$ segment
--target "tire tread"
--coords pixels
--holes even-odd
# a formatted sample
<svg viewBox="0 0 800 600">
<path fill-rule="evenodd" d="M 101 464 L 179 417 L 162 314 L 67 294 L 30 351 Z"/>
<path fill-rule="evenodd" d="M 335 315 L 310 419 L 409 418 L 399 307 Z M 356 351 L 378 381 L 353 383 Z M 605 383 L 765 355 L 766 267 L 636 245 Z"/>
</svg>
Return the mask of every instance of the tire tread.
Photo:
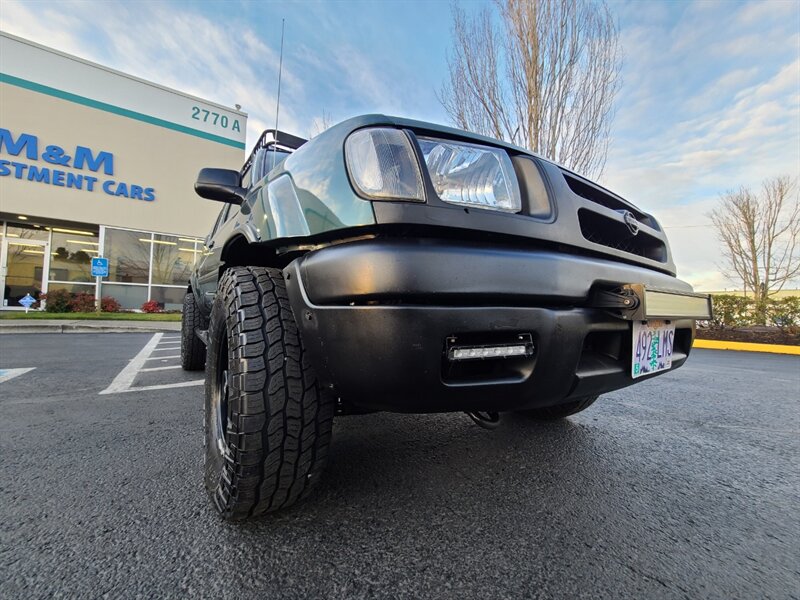
<svg viewBox="0 0 800 600">
<path fill-rule="evenodd" d="M 224 309 L 229 345 L 229 368 L 231 387 L 229 397 L 229 422 L 226 442 L 235 466 L 224 481 L 225 492 L 221 496 L 215 489 L 209 491 L 225 517 L 239 519 L 279 510 L 305 497 L 319 478 L 327 461 L 334 406 L 333 400 L 318 382 L 304 350 L 292 312 L 282 275 L 279 270 L 261 267 L 235 267 L 226 271 L 220 281 L 215 308 Z M 213 317 L 209 338 L 220 334 L 214 329 L 217 322 Z"/>
<path fill-rule="evenodd" d="M 192 291 L 188 290 L 184 296 L 181 332 L 181 365 L 184 370 L 191 371 L 197 371 L 205 369 L 206 355 L 206 347 L 202 340 L 195 333 L 197 329 L 204 330 L 208 328 L 208 319 L 203 315 Z"/>
</svg>

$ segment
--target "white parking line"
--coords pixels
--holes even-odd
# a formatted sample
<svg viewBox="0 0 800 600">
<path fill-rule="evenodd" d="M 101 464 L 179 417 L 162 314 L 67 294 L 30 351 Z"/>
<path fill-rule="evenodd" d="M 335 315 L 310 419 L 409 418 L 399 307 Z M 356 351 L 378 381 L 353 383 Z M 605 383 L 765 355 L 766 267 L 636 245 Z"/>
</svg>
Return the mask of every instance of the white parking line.
<svg viewBox="0 0 800 600">
<path fill-rule="evenodd" d="M 176 347 L 158 347 L 153 349 L 153 352 L 174 351 L 180 348 Z"/>
<path fill-rule="evenodd" d="M 172 366 L 159 367 L 147 369 L 143 368 L 147 360 L 165 360 L 171 358 L 179 358 L 181 355 L 150 357 L 163 337 L 163 333 L 156 333 L 133 359 L 124 367 L 107 388 L 98 393 L 102 395 L 129 392 L 154 390 L 203 385 L 204 379 L 176 382 L 176 383 L 136 387 L 132 385 L 139 372 L 172 368 Z"/>
<path fill-rule="evenodd" d="M 166 366 L 147 368 L 143 368 L 138 371 L 140 372 L 148 372 L 164 370 L 181 368 L 181 365 L 170 365 Z"/>
<path fill-rule="evenodd" d="M 141 350 L 115 378 L 107 388 L 100 392 L 100 395 L 123 392 L 129 389 L 135 378 L 137 373 L 161 339 L 163 333 L 156 333 Z"/>
<path fill-rule="evenodd" d="M 205 379 L 200 380 L 193 380 L 168 384 L 135 387 L 124 390 L 126 392 L 145 391 L 174 388 L 204 385 Z"/>
<path fill-rule="evenodd" d="M 2 383 L 31 371 L 35 369 L 35 366 L 30 368 L 0 369 L 0 383 Z"/>
</svg>

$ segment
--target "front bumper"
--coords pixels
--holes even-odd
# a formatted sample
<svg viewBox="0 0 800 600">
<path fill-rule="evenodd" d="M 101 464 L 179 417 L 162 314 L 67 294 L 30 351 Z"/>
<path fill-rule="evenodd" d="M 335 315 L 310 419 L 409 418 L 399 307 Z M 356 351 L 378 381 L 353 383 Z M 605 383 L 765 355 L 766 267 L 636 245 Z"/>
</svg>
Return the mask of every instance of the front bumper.
<svg viewBox="0 0 800 600">
<path fill-rule="evenodd" d="M 621 263 L 547 251 L 437 240 L 385 240 L 374 239 L 333 246 L 307 254 L 291 263 L 284 271 L 289 296 L 308 354 L 322 383 L 331 388 L 344 403 L 361 410 L 388 410 L 404 412 L 503 411 L 551 405 L 618 389 L 634 383 L 630 375 L 632 337 L 631 322 L 591 303 L 598 289 L 614 289 L 633 283 L 660 290 L 691 293 L 689 285 L 663 273 Z M 522 334 L 530 334 L 534 348 L 533 355 L 456 363 L 447 358 L 447 345 L 453 341 L 478 344 L 504 344 Z M 694 333 L 694 319 L 673 319 L 676 329 L 672 368 L 682 366 L 690 351 Z"/>
</svg>

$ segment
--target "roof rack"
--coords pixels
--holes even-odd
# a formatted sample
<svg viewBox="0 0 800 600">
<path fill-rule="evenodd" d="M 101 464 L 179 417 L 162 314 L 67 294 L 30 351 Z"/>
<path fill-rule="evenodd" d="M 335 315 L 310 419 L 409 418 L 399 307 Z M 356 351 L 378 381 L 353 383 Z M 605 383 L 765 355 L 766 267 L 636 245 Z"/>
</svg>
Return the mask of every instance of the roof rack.
<svg viewBox="0 0 800 600">
<path fill-rule="evenodd" d="M 292 151 L 297 149 L 307 142 L 307 140 L 276 129 L 267 129 L 262 133 L 241 170 L 243 176 L 251 166 L 257 152 L 263 148 L 265 149 L 274 146 L 280 149 L 288 150 Z"/>
</svg>

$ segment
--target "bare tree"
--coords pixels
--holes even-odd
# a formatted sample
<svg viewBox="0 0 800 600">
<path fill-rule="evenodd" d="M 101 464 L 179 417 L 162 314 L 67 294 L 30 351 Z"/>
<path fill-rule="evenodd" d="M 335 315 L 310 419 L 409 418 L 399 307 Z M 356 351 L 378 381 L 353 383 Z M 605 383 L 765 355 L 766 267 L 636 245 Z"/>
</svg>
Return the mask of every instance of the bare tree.
<svg viewBox="0 0 800 600">
<path fill-rule="evenodd" d="M 766 320 L 767 299 L 800 274 L 800 257 L 797 252 L 800 233 L 800 205 L 796 193 L 796 181 L 785 175 L 765 180 L 759 195 L 746 187 L 721 195 L 721 204 L 709 214 L 723 245 L 723 255 L 727 263 L 725 275 L 732 280 L 741 279 L 746 293 L 752 292 L 756 305 L 757 323 L 764 324 Z"/>
<path fill-rule="evenodd" d="M 526 147 L 587 175 L 599 175 L 604 168 L 608 144 L 608 133 L 620 66 L 617 28 L 604 0 L 495 0 L 496 12 L 487 8 L 470 18 L 459 6 L 453 5 L 454 48 L 448 59 L 449 77 L 440 94 L 440 101 L 458 127 L 505 140 Z"/>
<path fill-rule="evenodd" d="M 331 127 L 332 123 L 331 116 L 324 108 L 320 117 L 315 117 L 312 122 L 312 128 L 311 137 L 315 137 L 326 130 Z"/>
</svg>

